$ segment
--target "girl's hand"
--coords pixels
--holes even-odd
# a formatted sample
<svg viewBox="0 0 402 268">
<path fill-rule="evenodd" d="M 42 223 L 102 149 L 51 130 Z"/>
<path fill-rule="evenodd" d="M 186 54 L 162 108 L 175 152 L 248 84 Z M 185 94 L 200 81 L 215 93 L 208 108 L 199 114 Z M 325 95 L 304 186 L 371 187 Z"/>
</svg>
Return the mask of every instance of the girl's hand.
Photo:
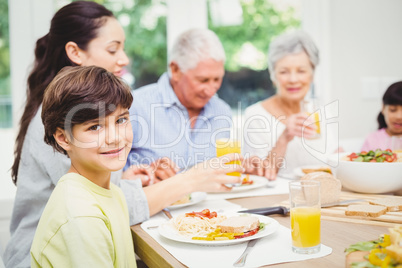
<svg viewBox="0 0 402 268">
<path fill-rule="evenodd" d="M 198 164 L 194 166 L 190 169 L 182 173 L 182 174 L 186 180 L 191 180 L 191 184 L 194 191 L 213 192 L 221 192 L 230 191 L 231 189 L 224 184 L 232 184 L 241 182 L 241 178 L 236 176 L 230 176 L 225 174 L 232 172 L 238 172 L 243 173 L 244 169 L 241 165 L 231 164 L 227 164 L 230 162 L 235 160 L 240 162 L 243 158 L 238 154 L 229 154 L 218 158 L 214 158 L 204 162 Z"/>
</svg>

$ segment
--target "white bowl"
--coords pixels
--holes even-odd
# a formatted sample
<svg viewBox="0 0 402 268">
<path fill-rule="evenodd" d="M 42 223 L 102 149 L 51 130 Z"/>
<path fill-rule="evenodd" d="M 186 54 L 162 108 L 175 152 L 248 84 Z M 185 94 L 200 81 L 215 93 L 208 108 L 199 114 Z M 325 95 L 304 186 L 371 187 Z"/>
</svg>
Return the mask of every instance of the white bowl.
<svg viewBox="0 0 402 268">
<path fill-rule="evenodd" d="M 329 163 L 333 170 L 335 175 L 341 182 L 343 187 L 355 192 L 376 194 L 385 193 L 393 193 L 402 190 L 402 162 L 395 162 L 389 163 L 385 162 L 381 163 L 363 162 L 355 162 L 342 160 L 343 157 L 351 153 L 341 153 L 332 155 L 329 158 Z"/>
</svg>

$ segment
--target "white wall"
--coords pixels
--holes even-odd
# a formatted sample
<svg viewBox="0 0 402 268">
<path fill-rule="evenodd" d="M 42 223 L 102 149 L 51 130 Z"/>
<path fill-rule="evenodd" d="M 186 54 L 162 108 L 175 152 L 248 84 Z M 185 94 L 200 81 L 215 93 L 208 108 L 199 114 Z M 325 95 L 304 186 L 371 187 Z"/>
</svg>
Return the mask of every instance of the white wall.
<svg viewBox="0 0 402 268">
<path fill-rule="evenodd" d="M 53 14 L 53 0 L 43 0 L 39 1 L 31 0 L 9 0 L 9 20 L 10 42 L 11 74 L 11 78 L 13 105 L 13 129 L 0 129 L 0 196 L 0 256 L 2 255 L 5 245 L 9 238 L 9 224 L 16 188 L 11 180 L 11 176 L 10 169 L 13 162 L 13 149 L 15 137 L 19 119 L 22 113 L 23 108 L 26 95 L 26 82 L 29 69 L 34 57 L 34 48 L 36 40 L 48 31 L 51 18 Z"/>
<path fill-rule="evenodd" d="M 320 67 L 323 72 L 324 81 L 320 81 L 321 90 L 325 92 L 327 100 L 339 100 L 340 139 L 365 137 L 368 133 L 377 129 L 376 118 L 381 108 L 381 102 L 382 94 L 390 84 L 402 79 L 402 69 L 400 65 L 402 57 L 400 26 L 402 25 L 402 1 L 396 0 L 338 0 L 334 1 L 326 0 L 305 0 L 303 8 L 305 21 L 304 28 L 312 34 L 318 42 L 321 54 L 325 58 Z"/>
</svg>

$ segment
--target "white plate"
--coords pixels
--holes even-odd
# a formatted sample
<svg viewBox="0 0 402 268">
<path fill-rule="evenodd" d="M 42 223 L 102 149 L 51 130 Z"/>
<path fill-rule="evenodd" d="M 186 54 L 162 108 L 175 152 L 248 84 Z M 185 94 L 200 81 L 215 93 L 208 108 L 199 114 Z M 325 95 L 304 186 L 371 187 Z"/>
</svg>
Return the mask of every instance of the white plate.
<svg viewBox="0 0 402 268">
<path fill-rule="evenodd" d="M 206 198 L 207 194 L 208 193 L 202 192 L 194 192 L 192 193 L 191 194 L 191 198 L 189 202 L 181 204 L 169 206 L 168 208 L 171 209 L 175 209 L 184 207 L 188 206 L 193 205 L 202 201 Z"/>
<path fill-rule="evenodd" d="M 295 176 L 299 179 L 305 175 L 307 175 L 301 170 L 304 169 L 314 169 L 324 167 L 328 167 L 325 165 L 305 165 L 307 166 L 302 166 L 294 169 L 293 172 Z"/>
<path fill-rule="evenodd" d="M 259 218 L 259 221 L 266 224 L 264 229 L 260 231 L 256 234 L 248 237 L 238 239 L 217 241 L 193 240 L 189 237 L 184 236 L 179 233 L 172 223 L 173 219 L 160 225 L 158 229 L 160 235 L 166 238 L 174 241 L 194 244 L 203 245 L 214 246 L 229 245 L 241 243 L 247 241 L 264 237 L 274 233 L 277 229 L 279 227 L 279 223 L 275 219 L 265 216 L 254 214 L 248 214 Z M 233 216 L 245 215 L 240 213 L 231 214 L 227 215 L 228 217 Z"/>
<path fill-rule="evenodd" d="M 232 190 L 227 192 L 210 192 L 210 194 L 220 194 L 237 192 L 250 190 L 253 189 L 265 186 L 268 184 L 268 179 L 267 179 L 264 177 L 262 177 L 254 175 L 248 175 L 250 176 L 249 179 L 252 180 L 253 180 L 253 184 L 249 185 L 244 185 L 236 186 L 232 187 Z M 241 179 L 245 178 L 246 174 L 242 174 Z"/>
</svg>

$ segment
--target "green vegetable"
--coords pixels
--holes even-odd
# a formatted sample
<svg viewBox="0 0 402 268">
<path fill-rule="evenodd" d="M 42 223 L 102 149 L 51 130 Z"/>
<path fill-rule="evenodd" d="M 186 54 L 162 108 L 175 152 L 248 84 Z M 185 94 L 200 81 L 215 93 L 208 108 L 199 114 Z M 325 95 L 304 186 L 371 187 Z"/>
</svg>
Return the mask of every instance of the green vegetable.
<svg viewBox="0 0 402 268">
<path fill-rule="evenodd" d="M 355 251 L 370 251 L 370 250 L 375 248 L 377 244 L 378 244 L 381 242 L 380 239 L 379 240 L 371 241 L 359 242 L 355 244 L 350 245 L 349 248 L 345 249 L 345 252 L 349 253 Z"/>
</svg>

